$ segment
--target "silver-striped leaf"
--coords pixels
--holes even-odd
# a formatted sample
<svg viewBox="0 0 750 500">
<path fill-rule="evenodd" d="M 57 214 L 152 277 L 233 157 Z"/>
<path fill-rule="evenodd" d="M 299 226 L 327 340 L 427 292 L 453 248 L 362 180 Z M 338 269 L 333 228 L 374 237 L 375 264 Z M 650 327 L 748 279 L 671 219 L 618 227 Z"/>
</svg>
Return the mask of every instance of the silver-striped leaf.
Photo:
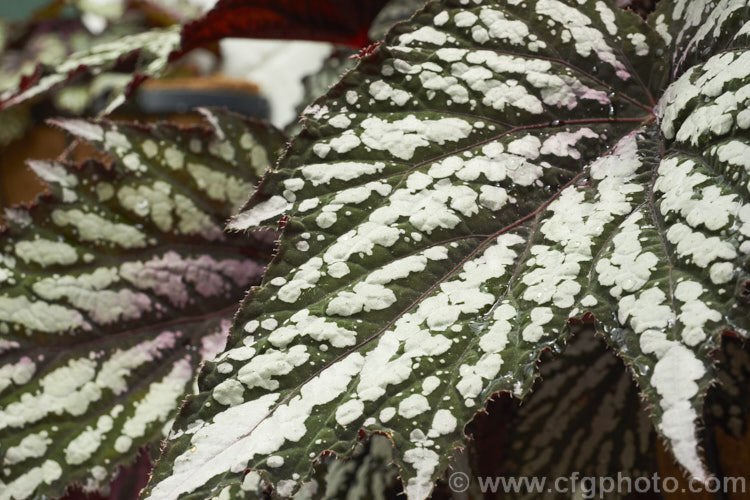
<svg viewBox="0 0 750 500">
<path fill-rule="evenodd" d="M 65 60 L 54 66 L 40 65 L 32 75 L 26 75 L 27 81 L 21 83 L 20 87 L 7 90 L 0 95 L 0 111 L 56 89 L 84 73 L 94 77 L 107 73 L 111 73 L 109 80 L 118 91 L 113 92 L 101 113 L 108 114 L 124 103 L 130 88 L 145 77 L 158 77 L 163 73 L 173 52 L 180 47 L 181 40 L 179 26 L 172 26 L 124 36 L 114 41 L 95 44 L 89 48 L 69 55 Z M 124 73 L 118 65 L 129 67 Z M 122 75 L 122 79 L 117 79 L 115 75 Z"/>
<path fill-rule="evenodd" d="M 114 160 L 109 167 L 93 160 L 77 166 L 56 162 L 33 162 L 33 169 L 50 187 L 34 207 L 9 209 L 6 214 L 10 226 L 0 234 L 0 452 L 0 498 L 24 499 L 60 496 L 69 485 L 79 483 L 86 492 L 107 486 L 116 466 L 130 463 L 144 444 L 157 442 L 165 435 L 185 395 L 193 391 L 198 365 L 223 350 L 233 313 L 248 288 L 258 283 L 273 246 L 269 232 L 246 236 L 225 234 L 222 227 L 279 152 L 284 137 L 272 128 L 226 112 L 212 112 L 208 114 L 214 130 L 202 127 L 183 129 L 167 124 L 139 126 L 112 122 L 62 121 L 57 124 L 109 153 Z"/>
</svg>

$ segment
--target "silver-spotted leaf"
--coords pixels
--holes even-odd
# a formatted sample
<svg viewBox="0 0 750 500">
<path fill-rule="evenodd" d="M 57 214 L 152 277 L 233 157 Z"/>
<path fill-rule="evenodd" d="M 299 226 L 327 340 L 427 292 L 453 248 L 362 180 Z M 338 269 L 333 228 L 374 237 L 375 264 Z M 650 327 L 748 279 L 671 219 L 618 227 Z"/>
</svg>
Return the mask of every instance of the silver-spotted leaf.
<svg viewBox="0 0 750 500">
<path fill-rule="evenodd" d="M 323 457 L 316 463 L 314 476 L 310 481 L 303 484 L 293 496 L 293 500 L 307 500 L 311 499 L 328 500 L 344 499 L 349 500 L 385 500 L 401 493 L 401 487 L 398 478 L 398 470 L 392 463 L 392 444 L 386 436 L 375 434 L 368 439 L 358 442 L 348 459 L 341 459 L 329 454 Z M 243 484 L 245 495 L 252 495 L 253 492 L 262 491 L 265 484 L 257 472 L 246 475 Z"/>
<path fill-rule="evenodd" d="M 82 5 L 76 6 L 82 9 L 53 7 L 42 19 L 36 18 L 26 23 L 8 24 L 0 36 L 0 43 L 5 42 L 1 49 L 0 64 L 0 107 L 12 106 L 32 97 L 35 102 L 44 97 L 50 97 L 57 111 L 78 116 L 107 103 L 107 97 L 119 97 L 133 80 L 133 73 L 143 69 L 156 70 L 150 65 L 154 57 L 159 58 L 154 52 L 154 45 L 149 41 L 154 35 L 142 34 L 133 39 L 127 37 L 145 30 L 150 23 L 145 19 L 148 6 L 143 10 L 137 6 L 131 6 L 123 17 L 123 3 L 109 3 L 109 14 L 103 17 L 117 18 L 117 23 L 107 25 L 102 32 L 92 33 L 80 20 L 80 16 L 89 17 L 92 13 Z M 142 42 L 146 42 L 143 57 L 138 59 L 134 53 Z M 123 43 L 118 56 L 117 44 L 122 39 Z M 168 43 L 168 34 L 164 34 L 164 41 Z M 30 87 L 38 84 L 35 90 Z"/>
<path fill-rule="evenodd" d="M 383 44 L 307 110 L 306 127 L 230 226 L 237 230 L 276 225 L 280 216 L 288 216 L 278 254 L 259 288 L 244 301 L 221 365 L 206 375 L 194 408 L 176 421 L 174 434 L 146 492 L 146 498 L 208 497 L 228 485 L 240 485 L 248 469 L 258 470 L 283 496 L 310 473 L 310 462 L 326 450 L 349 453 L 360 431 L 389 434 L 409 498 L 426 498 L 455 446 L 462 444 L 464 426 L 492 394 L 504 390 L 523 398 L 537 376 L 536 361 L 545 348 L 558 353 L 568 341 L 567 318 L 593 311 L 606 340 L 631 368 L 654 417 L 656 427 L 683 466 L 697 479 L 708 477 L 699 453 L 696 421 L 713 374 L 710 355 L 725 327 L 745 335 L 749 306 L 740 293 L 748 275 L 742 264 L 750 250 L 747 153 L 747 52 L 723 51 L 680 73 L 665 41 L 637 16 L 601 1 L 501 0 L 475 2 L 448 0 L 430 3 L 409 21 L 394 27 Z M 687 14 L 674 22 L 694 22 Z"/>
<path fill-rule="evenodd" d="M 595 308 L 611 342 L 631 367 L 644 394 L 649 398 L 657 429 L 668 441 L 678 461 L 697 478 L 706 479 L 698 449 L 695 425 L 687 425 L 701 415 L 703 397 L 715 377 L 711 352 L 719 347 L 720 334 L 727 329 L 746 337 L 749 324 L 750 304 L 746 298 L 750 244 L 750 206 L 748 199 L 750 138 L 748 134 L 750 75 L 747 69 L 750 52 L 729 50 L 710 57 L 705 63 L 692 66 L 667 88 L 656 109 L 660 133 L 658 159 L 647 200 L 623 222 L 609 242 L 591 275 L 592 301 L 602 301 Z"/>
<path fill-rule="evenodd" d="M 392 463 L 392 446 L 390 440 L 385 436 L 375 434 L 369 439 L 358 442 L 347 461 L 327 454 L 316 464 L 314 477 L 309 481 L 304 483 L 292 496 L 293 500 L 335 500 L 339 499 L 352 500 L 386 500 L 401 492 L 398 470 Z M 268 485 L 257 472 L 251 472 L 244 477 L 242 484 L 230 483 L 222 488 L 218 496 L 256 498 L 268 498 Z"/>
<path fill-rule="evenodd" d="M 184 396 L 193 391 L 197 366 L 223 349 L 233 313 L 248 287 L 258 283 L 272 246 L 267 233 L 244 237 L 223 233 L 224 224 L 278 153 L 284 137 L 273 129 L 229 113 L 210 113 L 213 131 L 200 127 L 185 130 L 166 124 L 139 126 L 108 122 L 65 121 L 58 124 L 110 153 L 115 160 L 108 168 L 93 160 L 77 166 L 54 162 L 36 162 L 31 165 L 50 188 L 34 207 L 7 210 L 8 227 L 0 236 L 0 455 L 0 498 L 24 499 L 57 496 L 76 481 L 88 492 L 106 486 L 117 465 L 130 463 L 141 446 L 164 437 Z"/>
<path fill-rule="evenodd" d="M 181 40 L 179 26 L 161 29 L 155 29 L 141 33 L 124 36 L 118 40 L 95 44 L 89 48 L 72 54 L 56 65 L 40 65 L 32 75 L 28 75 L 21 83 L 20 88 L 7 90 L 0 95 L 0 109 L 5 109 L 58 88 L 85 73 L 93 77 L 109 73 L 106 85 L 116 89 L 103 111 L 106 115 L 124 103 L 130 87 L 145 77 L 156 77 L 162 74 L 166 67 L 172 52 L 179 48 Z"/>
<path fill-rule="evenodd" d="M 746 23 L 750 13 L 750 4 L 745 0 L 673 0 L 666 2 L 658 2 L 656 11 L 651 14 L 650 22 L 668 45 L 673 77 L 677 76 L 696 63 L 705 62 L 710 56 L 729 49 L 747 47 L 750 37 L 750 28 Z"/>
<path fill-rule="evenodd" d="M 400 489 L 397 478 L 398 470 L 392 464 L 392 446 L 390 441 L 387 437 L 375 434 L 366 441 L 359 442 L 352 453 L 352 458 L 348 460 L 328 458 L 325 468 L 318 474 L 319 478 L 317 484 L 321 493 L 318 497 L 327 500 L 333 500 L 341 498 L 348 500 L 363 500 L 367 499 L 384 500 L 388 497 L 388 492 L 399 493 Z"/>
</svg>

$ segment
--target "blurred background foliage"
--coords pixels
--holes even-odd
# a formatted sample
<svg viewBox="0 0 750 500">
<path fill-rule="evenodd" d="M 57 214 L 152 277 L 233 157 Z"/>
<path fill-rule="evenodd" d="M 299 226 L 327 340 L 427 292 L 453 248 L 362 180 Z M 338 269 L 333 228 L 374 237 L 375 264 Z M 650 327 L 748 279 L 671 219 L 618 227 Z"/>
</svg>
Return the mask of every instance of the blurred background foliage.
<svg viewBox="0 0 750 500">
<path fill-rule="evenodd" d="M 277 127 L 294 130 L 297 119 L 306 102 L 323 93 L 353 62 L 348 59 L 356 51 L 321 42 L 239 39 L 225 39 L 218 43 L 196 49 L 170 63 L 161 79 L 146 81 L 130 99 L 110 117 L 121 120 L 150 121 L 164 119 L 183 124 L 201 123 L 203 118 L 192 110 L 200 106 L 223 106 L 246 115 L 272 121 Z M 0 3 L 0 97 L 13 91 L 41 65 L 54 66 L 74 53 L 133 34 L 185 23 L 199 17 L 213 6 L 216 0 L 25 0 Z M 84 145 L 73 142 L 62 132 L 46 124 L 47 118 L 97 116 L 112 97 L 123 93 L 132 79 L 129 67 L 121 71 L 106 71 L 91 78 L 83 74 L 52 92 L 0 111 L 0 225 L 3 207 L 32 203 L 44 187 L 26 165 L 27 160 L 61 158 L 76 160 L 99 155 Z"/>
</svg>

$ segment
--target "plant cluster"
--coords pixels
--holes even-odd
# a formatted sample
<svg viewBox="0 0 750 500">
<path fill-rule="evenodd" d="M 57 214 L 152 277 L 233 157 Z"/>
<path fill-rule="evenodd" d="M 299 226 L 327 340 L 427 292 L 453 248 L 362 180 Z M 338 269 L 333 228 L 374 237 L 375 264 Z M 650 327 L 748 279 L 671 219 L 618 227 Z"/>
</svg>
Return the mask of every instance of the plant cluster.
<svg viewBox="0 0 750 500">
<path fill-rule="evenodd" d="M 721 471 L 709 437 L 715 425 L 738 437 L 745 433 L 750 358 L 744 345 L 750 313 L 750 3 L 745 0 L 661 0 L 651 13 L 644 1 L 625 9 L 605 0 L 451 0 L 383 2 L 222 0 L 202 18 L 184 26 L 147 31 L 75 54 L 59 65 L 42 67 L 1 99 L 4 110 L 127 64 L 134 80 L 103 109 L 115 110 L 144 77 L 158 77 L 179 55 L 226 36 L 299 37 L 361 46 L 384 36 L 346 64 L 332 64 L 309 83 L 329 90 L 305 107 L 292 139 L 270 126 L 223 110 L 204 110 L 210 128 L 114 122 L 103 117 L 56 120 L 55 125 L 106 153 L 112 162 L 33 161 L 32 168 L 50 187 L 34 206 L 8 209 L 0 246 L 0 498 L 59 496 L 74 482 L 87 491 L 105 489 L 119 465 L 129 464 L 148 442 L 158 458 L 142 498 L 378 498 L 398 475 L 408 499 L 426 499 L 467 439 L 466 431 L 479 432 L 487 402 L 506 394 L 528 403 L 499 405 L 509 416 L 500 452 L 505 473 L 519 475 L 640 474 L 655 468 L 657 435 L 683 470 L 700 482 Z"/>
</svg>

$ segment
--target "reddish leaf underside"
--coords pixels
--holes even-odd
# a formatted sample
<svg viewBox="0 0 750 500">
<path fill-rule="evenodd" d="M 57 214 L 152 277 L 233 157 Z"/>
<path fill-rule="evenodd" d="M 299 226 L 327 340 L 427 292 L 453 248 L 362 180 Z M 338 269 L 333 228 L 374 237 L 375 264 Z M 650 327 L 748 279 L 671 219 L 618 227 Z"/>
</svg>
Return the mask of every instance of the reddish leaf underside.
<svg viewBox="0 0 750 500">
<path fill-rule="evenodd" d="M 182 53 L 224 38 L 233 37 L 262 38 L 326 41 L 360 47 L 368 43 L 368 30 L 373 19 L 387 2 L 383 0 L 365 0 L 354 2 L 350 0 L 220 0 L 212 10 L 203 17 L 184 26 L 182 33 Z"/>
</svg>

